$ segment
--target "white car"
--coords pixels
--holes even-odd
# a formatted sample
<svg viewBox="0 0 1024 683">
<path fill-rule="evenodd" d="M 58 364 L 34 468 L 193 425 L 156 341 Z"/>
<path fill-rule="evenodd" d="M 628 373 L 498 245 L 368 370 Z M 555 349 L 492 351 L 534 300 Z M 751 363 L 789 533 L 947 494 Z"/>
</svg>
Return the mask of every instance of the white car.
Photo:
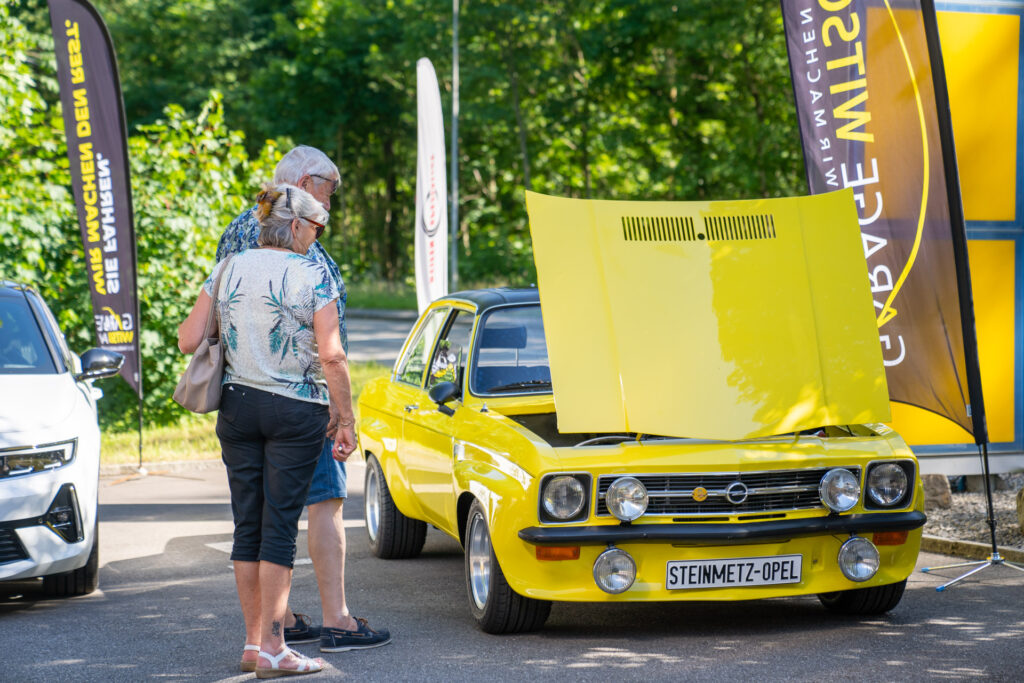
<svg viewBox="0 0 1024 683">
<path fill-rule="evenodd" d="M 81 595 L 94 591 L 98 584 L 98 486 L 100 439 L 95 398 L 103 393 L 91 386 L 92 380 L 117 374 L 125 359 L 121 354 L 102 349 L 90 349 L 80 357 L 70 351 L 50 310 L 34 289 L 0 279 L 0 580 L 19 580 L 42 576 L 45 592 L 57 596 Z"/>
</svg>

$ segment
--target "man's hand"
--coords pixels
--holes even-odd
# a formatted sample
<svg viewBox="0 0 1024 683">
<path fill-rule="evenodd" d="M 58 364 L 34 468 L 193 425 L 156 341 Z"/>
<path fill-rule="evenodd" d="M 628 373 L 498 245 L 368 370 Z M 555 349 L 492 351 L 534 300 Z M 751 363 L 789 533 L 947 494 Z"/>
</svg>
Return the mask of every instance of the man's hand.
<svg viewBox="0 0 1024 683">
<path fill-rule="evenodd" d="M 332 455 L 334 459 L 344 463 L 348 458 L 357 448 L 354 425 L 346 427 L 341 427 L 337 429 L 334 445 L 332 451 Z"/>
<path fill-rule="evenodd" d="M 329 420 L 326 431 L 326 435 L 328 439 L 336 439 L 337 437 L 338 425 L 340 421 L 340 415 L 332 403 L 329 408 Z"/>
</svg>

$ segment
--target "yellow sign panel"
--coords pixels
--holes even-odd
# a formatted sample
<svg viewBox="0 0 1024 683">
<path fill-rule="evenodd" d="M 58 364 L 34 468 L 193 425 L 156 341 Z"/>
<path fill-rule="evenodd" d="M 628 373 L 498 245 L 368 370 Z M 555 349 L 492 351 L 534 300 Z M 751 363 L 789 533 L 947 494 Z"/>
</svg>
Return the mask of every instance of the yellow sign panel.
<svg viewBox="0 0 1024 683">
<path fill-rule="evenodd" d="M 566 199 L 526 193 L 559 429 L 564 432 L 624 431 L 682 437 L 736 439 L 784 433 L 825 425 L 888 421 L 888 394 L 852 189 L 812 197 L 718 202 L 624 202 Z"/>
<path fill-rule="evenodd" d="M 1017 131 L 1020 41 L 1020 17 L 1013 14 L 995 14 L 964 12 L 940 12 L 937 16 L 947 80 L 964 209 L 967 220 L 1014 221 L 1015 216 L 1018 139 Z"/>
</svg>

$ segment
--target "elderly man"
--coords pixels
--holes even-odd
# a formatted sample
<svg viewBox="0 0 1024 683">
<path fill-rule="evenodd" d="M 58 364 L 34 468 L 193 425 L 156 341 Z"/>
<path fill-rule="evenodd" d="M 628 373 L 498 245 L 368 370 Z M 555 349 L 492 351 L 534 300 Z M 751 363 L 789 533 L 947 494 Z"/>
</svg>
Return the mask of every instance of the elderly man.
<svg viewBox="0 0 1024 683">
<path fill-rule="evenodd" d="M 332 457 L 332 439 L 328 438 L 325 442 L 306 501 L 308 508 L 308 544 L 321 598 L 323 627 L 313 626 L 305 615 L 295 615 L 289 608 L 284 638 L 288 644 L 320 642 L 320 651 L 331 652 L 376 647 L 391 642 L 387 629 L 371 629 L 366 620 L 351 617 L 346 603 L 344 585 L 345 539 L 342 511 L 346 490 L 346 472 L 344 463 Z M 273 184 L 289 183 L 309 192 L 329 211 L 332 196 L 340 186 L 340 174 L 335 164 L 319 149 L 299 145 L 287 153 L 276 166 Z M 252 207 L 241 214 L 230 224 L 220 239 L 216 255 L 217 262 L 232 254 L 258 247 L 259 226 Z M 314 241 L 306 255 L 325 265 L 335 280 L 341 295 L 337 301 L 341 341 L 347 354 L 348 346 L 345 313 L 347 295 L 339 268 L 318 241 Z M 339 424 L 339 419 L 332 405 L 327 434 L 332 437 Z"/>
</svg>

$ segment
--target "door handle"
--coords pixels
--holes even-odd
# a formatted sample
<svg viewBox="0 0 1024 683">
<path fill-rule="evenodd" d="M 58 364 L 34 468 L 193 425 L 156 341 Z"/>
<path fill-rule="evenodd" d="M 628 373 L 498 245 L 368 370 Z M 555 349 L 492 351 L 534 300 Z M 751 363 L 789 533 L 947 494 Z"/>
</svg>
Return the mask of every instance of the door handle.
<svg viewBox="0 0 1024 683">
<path fill-rule="evenodd" d="M 408 404 L 404 406 L 404 409 L 406 413 L 410 413 L 418 409 L 419 405 L 414 403 L 412 404 Z"/>
</svg>

